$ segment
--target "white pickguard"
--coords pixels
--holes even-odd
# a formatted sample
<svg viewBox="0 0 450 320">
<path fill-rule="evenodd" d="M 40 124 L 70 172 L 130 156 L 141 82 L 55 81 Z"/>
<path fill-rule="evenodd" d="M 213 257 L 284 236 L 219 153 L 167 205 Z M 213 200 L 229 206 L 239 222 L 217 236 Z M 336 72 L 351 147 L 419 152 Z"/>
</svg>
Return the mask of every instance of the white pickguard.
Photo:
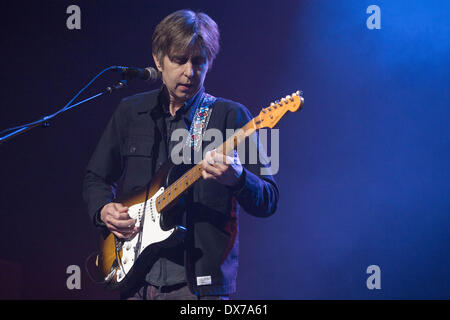
<svg viewBox="0 0 450 320">
<path fill-rule="evenodd" d="M 161 187 L 155 195 L 146 201 L 129 207 L 128 213 L 131 218 L 136 220 L 136 226 L 139 227 L 143 219 L 143 225 L 139 233 L 132 239 L 123 243 L 121 266 L 117 272 L 117 282 L 122 281 L 133 266 L 136 260 L 146 247 L 154 243 L 160 242 L 166 239 L 174 232 L 175 228 L 165 231 L 160 228 L 160 214 L 156 209 L 155 199 L 165 190 Z M 145 203 L 145 212 L 143 212 L 144 208 Z M 141 216 L 141 220 L 139 220 L 139 216 Z"/>
</svg>

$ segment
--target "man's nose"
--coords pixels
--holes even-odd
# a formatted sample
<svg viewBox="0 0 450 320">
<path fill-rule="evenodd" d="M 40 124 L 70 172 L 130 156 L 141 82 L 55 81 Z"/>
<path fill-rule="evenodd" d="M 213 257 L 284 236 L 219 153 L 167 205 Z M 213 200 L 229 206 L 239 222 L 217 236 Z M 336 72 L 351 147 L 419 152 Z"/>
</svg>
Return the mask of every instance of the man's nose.
<svg viewBox="0 0 450 320">
<path fill-rule="evenodd" d="M 184 70 L 184 75 L 188 78 L 192 78 L 194 75 L 194 70 L 192 62 L 190 60 L 186 62 Z"/>
</svg>

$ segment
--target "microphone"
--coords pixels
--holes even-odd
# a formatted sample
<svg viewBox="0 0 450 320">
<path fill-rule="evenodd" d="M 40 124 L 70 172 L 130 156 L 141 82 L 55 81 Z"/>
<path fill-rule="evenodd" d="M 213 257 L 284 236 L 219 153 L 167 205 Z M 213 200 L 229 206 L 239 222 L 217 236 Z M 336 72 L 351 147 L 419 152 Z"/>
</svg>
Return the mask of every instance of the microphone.
<svg viewBox="0 0 450 320">
<path fill-rule="evenodd" d="M 120 72 L 121 74 L 129 79 L 134 78 L 136 78 L 152 82 L 154 82 L 159 78 L 159 74 L 157 70 L 151 67 L 141 68 L 133 67 L 113 66 L 112 69 L 113 71 Z"/>
</svg>

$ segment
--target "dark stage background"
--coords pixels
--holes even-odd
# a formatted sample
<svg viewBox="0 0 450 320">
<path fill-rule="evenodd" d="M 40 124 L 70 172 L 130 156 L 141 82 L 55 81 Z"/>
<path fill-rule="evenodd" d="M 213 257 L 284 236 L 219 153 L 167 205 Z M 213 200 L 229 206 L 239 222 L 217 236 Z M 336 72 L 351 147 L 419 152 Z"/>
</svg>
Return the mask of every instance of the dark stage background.
<svg viewBox="0 0 450 320">
<path fill-rule="evenodd" d="M 2 1 L 0 22 L 2 74 L 0 120 L 0 130 L 37 119 L 60 108 L 97 73 L 110 65 L 151 66 L 151 35 L 156 24 L 169 13 L 184 8 L 204 11 L 217 21 L 221 31 L 221 50 L 205 83 L 209 93 L 244 103 L 255 116 L 272 101 L 300 89 L 304 91 L 306 103 L 303 112 L 288 115 L 280 121 L 280 169 L 276 177 L 281 193 L 278 212 L 270 218 L 260 219 L 242 213 L 240 219 L 240 269 L 235 299 L 450 299 L 450 216 L 450 139 L 449 80 L 450 54 L 449 1 L 325 1 L 88 1 Z M 96 247 L 96 235 L 87 215 L 81 196 L 81 186 L 85 167 L 103 129 L 121 98 L 157 87 L 136 80 L 129 88 L 67 112 L 45 129 L 37 128 L 0 146 L 1 159 L 0 244 L 0 297 L 30 299 L 93 299 L 118 297 L 92 284 L 84 271 L 84 260 Z M 81 8 L 81 30 L 68 30 L 66 8 L 74 3 Z M 370 264 L 380 266 L 382 288 L 369 290 L 366 284 Z M 369 30 L 365 22 L 372 15 L 365 10 L 371 5 L 378 5 L 381 11 L 381 29 Z M 66 284 L 70 265 L 81 267 L 81 288 L 69 290 Z M 105 74 L 82 97 L 96 93 L 119 79 L 116 74 Z"/>
</svg>

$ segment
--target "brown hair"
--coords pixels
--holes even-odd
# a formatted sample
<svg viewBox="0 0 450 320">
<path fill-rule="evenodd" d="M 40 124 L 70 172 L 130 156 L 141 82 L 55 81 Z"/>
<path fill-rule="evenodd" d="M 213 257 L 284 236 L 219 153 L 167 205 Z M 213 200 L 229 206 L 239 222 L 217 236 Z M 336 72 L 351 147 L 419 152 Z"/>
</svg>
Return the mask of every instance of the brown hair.
<svg viewBox="0 0 450 320">
<path fill-rule="evenodd" d="M 162 65 L 163 59 L 166 55 L 170 58 L 174 51 L 184 51 L 191 47 L 198 47 L 205 50 L 209 63 L 209 68 L 211 68 L 213 61 L 219 50 L 219 39 L 220 37 L 218 27 L 215 21 L 210 18 L 207 14 L 200 12 L 194 12 L 190 10 L 180 10 L 171 14 L 162 20 L 157 26 L 152 37 L 152 52 L 157 58 L 158 62 Z"/>
</svg>

